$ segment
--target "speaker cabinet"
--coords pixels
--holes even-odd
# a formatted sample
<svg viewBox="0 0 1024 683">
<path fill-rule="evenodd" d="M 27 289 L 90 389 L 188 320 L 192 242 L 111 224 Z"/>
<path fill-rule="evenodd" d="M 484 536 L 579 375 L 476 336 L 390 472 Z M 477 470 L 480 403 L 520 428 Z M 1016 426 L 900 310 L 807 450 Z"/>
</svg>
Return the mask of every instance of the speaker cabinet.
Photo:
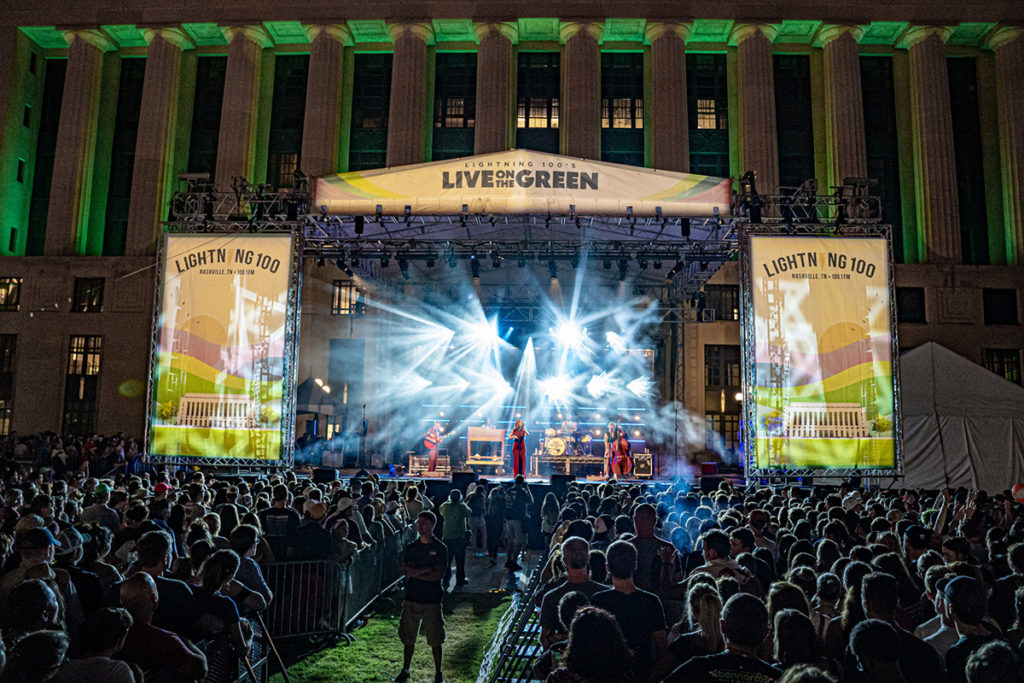
<svg viewBox="0 0 1024 683">
<path fill-rule="evenodd" d="M 649 453 L 639 453 L 634 456 L 634 476 L 641 478 L 651 478 L 653 475 L 653 455 Z"/>
<path fill-rule="evenodd" d="M 550 483 L 552 492 L 554 493 L 559 500 L 564 500 L 569 484 L 576 480 L 576 476 L 569 474 L 560 474 L 554 473 L 550 475 Z"/>
<path fill-rule="evenodd" d="M 325 467 L 321 467 L 313 470 L 312 477 L 313 482 L 318 484 L 323 483 L 328 483 L 336 481 L 338 477 L 337 469 Z"/>
<path fill-rule="evenodd" d="M 477 481 L 477 474 L 473 472 L 452 472 L 451 477 L 452 488 L 460 490 L 464 495 L 469 485 L 469 484 Z"/>
</svg>

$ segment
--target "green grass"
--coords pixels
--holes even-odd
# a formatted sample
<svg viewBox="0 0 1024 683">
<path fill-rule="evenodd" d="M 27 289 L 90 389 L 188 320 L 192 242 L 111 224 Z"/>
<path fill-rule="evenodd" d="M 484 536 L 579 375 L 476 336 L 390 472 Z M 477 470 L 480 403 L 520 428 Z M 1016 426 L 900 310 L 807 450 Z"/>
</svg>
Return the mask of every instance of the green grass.
<svg viewBox="0 0 1024 683">
<path fill-rule="evenodd" d="M 402 646 L 397 635 L 401 604 L 400 596 L 395 602 L 374 615 L 364 626 L 354 631 L 355 642 L 349 645 L 342 643 L 328 650 L 309 655 L 287 669 L 293 683 L 387 682 L 400 671 L 402 659 Z M 444 604 L 447 637 L 444 646 L 444 671 L 447 683 L 472 683 L 476 681 L 485 650 L 511 600 L 507 594 L 449 594 Z M 410 683 L 433 680 L 433 664 L 429 649 L 421 631 L 411 669 Z M 270 683 L 283 683 L 282 675 L 275 674 Z"/>
</svg>

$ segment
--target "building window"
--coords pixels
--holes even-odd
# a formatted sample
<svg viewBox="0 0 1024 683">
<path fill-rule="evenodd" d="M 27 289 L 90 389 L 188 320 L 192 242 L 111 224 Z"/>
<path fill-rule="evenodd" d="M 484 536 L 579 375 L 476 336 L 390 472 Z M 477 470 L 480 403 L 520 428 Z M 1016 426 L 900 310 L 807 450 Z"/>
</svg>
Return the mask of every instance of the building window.
<svg viewBox="0 0 1024 683">
<path fill-rule="evenodd" d="M 472 155 L 474 150 L 477 53 L 457 53 L 445 52 L 437 54 L 435 60 L 434 129 L 432 139 L 432 160 L 438 160 Z"/>
<path fill-rule="evenodd" d="M 902 323 L 926 323 L 925 294 L 924 288 L 918 287 L 896 287 L 897 322 Z"/>
<path fill-rule="evenodd" d="M 690 152 L 690 169 L 692 173 L 720 177 L 729 177 L 729 153 L 726 54 L 692 53 L 686 55 L 688 117 Z"/>
<path fill-rule="evenodd" d="M 24 250 L 25 255 L 43 255 L 51 183 L 56 150 L 56 146 L 67 63 L 66 59 L 45 59 L 43 93 L 40 107 L 38 131 L 36 138 L 33 175 L 28 225 Z"/>
<path fill-rule="evenodd" d="M 72 308 L 72 312 L 87 313 L 102 313 L 104 288 L 104 278 L 75 278 Z"/>
<path fill-rule="evenodd" d="M 1009 381 L 1021 385 L 1021 358 L 1019 349 L 983 349 L 983 360 L 985 368 Z"/>
<path fill-rule="evenodd" d="M 706 345 L 704 349 L 705 357 L 705 382 L 707 387 L 737 387 L 741 385 L 740 347 L 736 345 Z"/>
<path fill-rule="evenodd" d="M 601 103 L 602 107 L 601 158 L 605 161 L 640 166 L 644 166 L 644 139 L 643 135 L 644 117 L 644 78 L 642 53 L 606 52 L 601 54 Z"/>
<path fill-rule="evenodd" d="M 12 334 L 1 334 L 0 339 L 0 436 L 7 436 L 10 432 L 13 405 L 14 365 L 17 336 Z"/>
<path fill-rule="evenodd" d="M 892 226 L 894 260 L 899 264 L 905 261 L 902 227 L 902 207 L 900 190 L 899 157 L 892 56 L 861 56 L 860 63 L 863 108 L 865 128 L 871 134 L 866 136 L 866 145 L 868 172 L 867 177 L 877 179 L 882 200 L 883 220 Z"/>
<path fill-rule="evenodd" d="M 299 156 L 298 152 L 273 152 L 269 154 L 268 162 L 269 166 L 268 175 L 268 183 L 279 189 L 293 188 L 294 182 L 295 172 L 298 168 Z"/>
<path fill-rule="evenodd" d="M 189 137 L 189 152 L 187 168 L 189 173 L 208 173 L 212 182 L 215 174 L 223 95 L 225 82 L 227 57 L 222 56 L 202 56 L 197 58 L 195 92 L 191 127 Z"/>
<path fill-rule="evenodd" d="M 25 170 L 26 163 L 24 159 L 19 158 L 17 164 L 16 174 L 16 178 L 17 182 L 22 183 L 24 182 Z"/>
<path fill-rule="evenodd" d="M 806 180 L 814 177 L 814 153 L 810 66 L 809 55 L 774 55 L 774 79 L 779 167 L 779 183 L 781 187 L 796 188 Z M 769 193 L 774 192 L 775 188 L 765 187 L 758 190 Z"/>
<path fill-rule="evenodd" d="M 1019 321 L 1018 314 L 1017 291 L 1013 289 L 1005 289 L 985 288 L 983 294 L 984 324 L 989 325 L 1016 325 Z"/>
<path fill-rule="evenodd" d="M 294 174 L 298 166 L 304 121 L 309 55 L 280 55 L 275 58 L 274 87 L 272 98 L 268 158 L 267 183 L 280 190 L 293 188 Z"/>
<path fill-rule="evenodd" d="M 20 297 L 22 282 L 22 278 L 18 277 L 5 277 L 0 279 L 0 311 L 5 312 L 15 312 L 19 310 L 20 306 Z"/>
<path fill-rule="evenodd" d="M 740 319 L 739 300 L 739 287 L 735 285 L 706 285 L 705 290 L 705 308 L 715 309 L 715 320 L 724 320 L 735 321 Z"/>
<path fill-rule="evenodd" d="M 390 101 L 391 75 L 393 57 L 392 53 L 360 53 L 355 55 L 355 75 L 353 84 L 351 130 L 348 166 L 349 171 L 380 168 L 386 166 L 387 131 Z"/>
<path fill-rule="evenodd" d="M 31 105 L 25 103 L 23 111 L 23 126 L 27 128 L 31 127 L 31 112 L 32 110 Z"/>
<path fill-rule="evenodd" d="M 121 59 L 121 67 L 113 134 L 113 160 L 110 168 L 102 251 L 104 256 L 119 256 L 124 254 L 126 241 L 135 152 L 141 108 L 141 98 L 147 60 L 138 58 Z"/>
<path fill-rule="evenodd" d="M 952 57 L 947 59 L 947 72 L 950 100 L 956 104 L 951 109 L 953 141 L 959 208 L 961 249 L 963 264 L 984 265 L 989 264 L 988 226 L 986 206 L 982 135 L 979 106 L 976 59 L 966 57 Z"/>
<path fill-rule="evenodd" d="M 520 52 L 518 58 L 517 148 L 556 153 L 558 149 L 560 55 L 556 52 Z"/>
<path fill-rule="evenodd" d="M 345 280 L 334 280 L 333 285 L 333 293 L 331 307 L 331 315 L 346 315 L 359 316 L 365 314 L 365 306 L 364 293 L 354 282 Z"/>
<path fill-rule="evenodd" d="M 739 413 L 705 413 L 705 430 L 706 448 L 713 451 L 726 450 L 737 450 L 740 446 L 739 436 L 740 418 Z"/>
<path fill-rule="evenodd" d="M 102 348 L 102 336 L 72 336 L 70 340 L 63 412 L 63 428 L 65 433 L 84 434 L 94 431 L 98 394 L 98 376 L 100 371 Z"/>
</svg>

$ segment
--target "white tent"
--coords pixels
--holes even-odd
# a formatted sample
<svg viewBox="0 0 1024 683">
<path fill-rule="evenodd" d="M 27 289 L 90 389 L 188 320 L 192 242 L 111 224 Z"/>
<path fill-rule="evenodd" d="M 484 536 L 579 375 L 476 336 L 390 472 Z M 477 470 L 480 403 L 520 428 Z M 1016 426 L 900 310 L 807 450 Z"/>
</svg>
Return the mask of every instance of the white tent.
<svg viewBox="0 0 1024 683">
<path fill-rule="evenodd" d="M 914 488 L 936 489 L 945 485 L 978 488 L 994 493 L 1024 482 L 1024 388 L 1003 379 L 937 343 L 929 342 L 901 355 L 900 366 L 905 472 L 905 486 Z"/>
</svg>

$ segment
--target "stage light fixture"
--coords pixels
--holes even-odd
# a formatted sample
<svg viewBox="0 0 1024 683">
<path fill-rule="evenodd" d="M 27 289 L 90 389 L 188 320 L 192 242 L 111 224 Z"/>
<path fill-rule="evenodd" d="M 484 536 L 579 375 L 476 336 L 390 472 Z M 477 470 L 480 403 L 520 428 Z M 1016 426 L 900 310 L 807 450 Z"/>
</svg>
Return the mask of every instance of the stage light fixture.
<svg viewBox="0 0 1024 683">
<path fill-rule="evenodd" d="M 499 269 L 501 266 L 504 259 L 497 250 L 492 250 L 490 257 L 492 261 L 492 267 L 495 269 Z"/>
<path fill-rule="evenodd" d="M 690 220 L 686 218 L 682 218 L 680 223 L 680 227 L 681 237 L 685 239 L 689 239 L 691 229 Z"/>
<path fill-rule="evenodd" d="M 618 261 L 618 270 L 619 272 L 618 277 L 619 281 L 625 281 L 628 270 L 628 260 L 624 258 L 620 258 Z"/>
<path fill-rule="evenodd" d="M 603 262 L 603 266 L 604 270 L 610 270 L 612 266 L 612 263 L 610 258 L 605 258 Z"/>
<path fill-rule="evenodd" d="M 355 267 L 359 266 L 360 255 L 360 251 L 352 251 L 350 255 L 349 261 L 351 266 Z"/>
<path fill-rule="evenodd" d="M 584 348 L 587 340 L 587 329 L 582 327 L 577 323 L 571 320 L 562 320 L 552 331 L 552 336 L 556 342 L 561 347 L 579 351 Z"/>
<path fill-rule="evenodd" d="M 409 269 L 409 262 L 405 258 L 400 256 L 398 259 L 398 263 L 401 274 L 403 279 L 407 280 L 410 278 Z"/>
<path fill-rule="evenodd" d="M 646 270 L 648 266 L 648 262 L 646 258 L 642 257 L 638 259 L 638 263 L 641 270 Z"/>
<path fill-rule="evenodd" d="M 525 268 L 526 264 L 527 264 L 525 255 L 521 251 L 517 258 L 517 268 Z"/>
<path fill-rule="evenodd" d="M 316 265 L 319 267 L 324 267 L 326 262 L 324 256 L 321 255 L 316 257 Z"/>
<path fill-rule="evenodd" d="M 637 378 L 627 384 L 627 389 L 639 398 L 646 398 L 650 396 L 651 388 L 651 382 L 644 378 Z"/>
<path fill-rule="evenodd" d="M 433 252 L 428 252 L 426 259 L 426 266 L 429 268 L 434 268 L 436 264 L 436 254 Z"/>
<path fill-rule="evenodd" d="M 382 253 L 381 258 L 381 268 L 387 268 L 390 263 L 390 254 L 386 248 Z"/>
<path fill-rule="evenodd" d="M 574 270 L 579 267 L 580 256 L 579 258 L 579 253 L 574 251 L 570 259 L 570 263 Z"/>
<path fill-rule="evenodd" d="M 625 339 L 620 335 L 612 331 L 608 331 L 606 334 L 606 339 L 610 347 L 615 353 L 620 355 L 624 354 L 627 348 Z"/>
<path fill-rule="evenodd" d="M 656 259 L 653 263 L 653 268 L 656 270 L 661 270 L 662 267 L 662 263 L 660 259 Z"/>
<path fill-rule="evenodd" d="M 549 261 L 548 266 L 549 271 L 550 279 L 557 280 L 557 266 L 556 261 L 553 259 Z"/>
<path fill-rule="evenodd" d="M 574 382 L 570 376 L 566 375 L 558 375 L 544 379 L 539 382 L 539 387 L 546 398 L 556 405 L 561 404 L 566 404 L 572 395 L 572 390 Z"/>
<path fill-rule="evenodd" d="M 685 262 L 682 260 L 678 260 L 676 264 L 672 268 L 666 275 L 666 279 L 671 279 L 675 277 L 678 273 L 682 271 L 685 266 Z"/>
<path fill-rule="evenodd" d="M 340 257 L 336 259 L 336 267 L 341 270 L 347 275 L 351 277 L 353 276 L 353 272 L 349 266 L 348 266 L 343 258 Z"/>
<path fill-rule="evenodd" d="M 472 254 L 470 258 L 471 271 L 473 280 L 478 282 L 480 275 L 480 263 L 476 256 L 476 254 Z"/>
<path fill-rule="evenodd" d="M 360 235 L 364 233 L 365 218 L 361 215 L 357 215 L 354 220 L 354 228 L 355 234 Z"/>
<path fill-rule="evenodd" d="M 612 380 L 612 376 L 606 373 L 602 373 L 592 377 L 588 382 L 587 387 L 588 394 L 593 398 L 598 399 L 614 391 L 614 384 Z"/>
</svg>

